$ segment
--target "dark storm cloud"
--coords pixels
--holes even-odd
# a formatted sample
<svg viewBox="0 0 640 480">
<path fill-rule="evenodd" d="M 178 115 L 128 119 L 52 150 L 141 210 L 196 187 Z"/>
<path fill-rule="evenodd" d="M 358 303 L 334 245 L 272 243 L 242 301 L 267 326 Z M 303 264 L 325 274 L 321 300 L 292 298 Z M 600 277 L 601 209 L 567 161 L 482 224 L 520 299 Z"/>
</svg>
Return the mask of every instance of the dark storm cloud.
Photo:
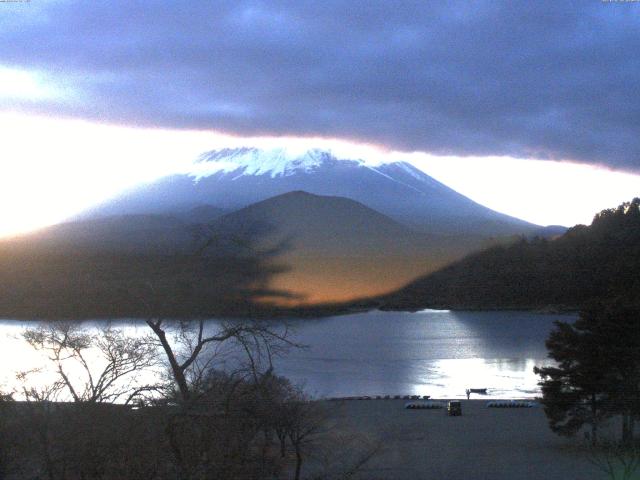
<svg viewBox="0 0 640 480">
<path fill-rule="evenodd" d="M 318 1 L 141 2 L 131 1 L 79 2 L 34 1 L 24 4 L 0 4 L 0 65 L 45 71 L 77 93 L 76 97 L 46 104 L 17 105 L 22 108 L 141 125 L 212 128 L 240 134 L 279 134 L 326 135 L 385 144 L 395 148 L 463 155 L 504 154 L 542 158 L 566 158 L 640 170 L 640 3 L 588 1 L 376 2 L 370 0 Z"/>
</svg>

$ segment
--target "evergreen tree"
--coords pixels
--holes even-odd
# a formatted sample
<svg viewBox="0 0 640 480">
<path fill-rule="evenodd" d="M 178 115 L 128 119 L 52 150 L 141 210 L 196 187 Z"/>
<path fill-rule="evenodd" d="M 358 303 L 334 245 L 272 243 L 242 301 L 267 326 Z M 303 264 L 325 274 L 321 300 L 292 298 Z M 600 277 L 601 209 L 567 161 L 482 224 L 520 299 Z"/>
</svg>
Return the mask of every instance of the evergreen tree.
<svg viewBox="0 0 640 480">
<path fill-rule="evenodd" d="M 576 326 L 562 322 L 556 322 L 556 328 L 551 334 L 546 343 L 550 357 L 557 361 L 558 367 L 535 368 L 534 370 L 542 379 L 540 383 L 543 395 L 542 401 L 551 429 L 558 434 L 569 436 L 573 435 L 586 425 L 590 425 L 592 443 L 596 443 L 599 423 L 609 415 L 605 398 L 605 376 L 599 363 L 598 353 L 595 345 L 589 345 L 591 339 L 579 330 Z"/>
<path fill-rule="evenodd" d="M 554 432 L 564 435 L 573 435 L 585 425 L 591 425 L 592 442 L 596 442 L 598 424 L 605 418 L 621 414 L 623 421 L 622 441 L 627 444 L 632 440 L 634 419 L 640 415 L 640 309 L 618 301 L 611 303 L 597 303 L 584 310 L 574 324 L 558 322 L 546 343 L 550 357 L 558 363 L 555 367 L 535 368 L 535 372 L 540 375 L 544 407 L 550 426 Z"/>
</svg>

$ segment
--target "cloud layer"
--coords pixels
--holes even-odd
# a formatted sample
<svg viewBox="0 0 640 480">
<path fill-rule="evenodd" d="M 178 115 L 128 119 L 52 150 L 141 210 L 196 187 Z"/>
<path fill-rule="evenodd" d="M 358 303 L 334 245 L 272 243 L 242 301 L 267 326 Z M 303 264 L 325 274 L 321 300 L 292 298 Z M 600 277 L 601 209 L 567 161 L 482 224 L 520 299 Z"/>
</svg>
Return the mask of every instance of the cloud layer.
<svg viewBox="0 0 640 480">
<path fill-rule="evenodd" d="M 639 171 L 640 159 L 640 3 L 588 1 L 502 1 L 456 2 L 333 0 L 174 2 L 149 1 L 65 2 L 39 0 L 28 3 L 0 3 L 0 67 L 31 72 L 61 93 L 54 98 L 29 99 L 14 97 L 0 98 L 5 107 L 57 115 L 70 115 L 132 125 L 213 129 L 243 135 L 319 135 L 364 141 L 396 149 L 455 155 L 502 155 L 583 161 Z"/>
</svg>

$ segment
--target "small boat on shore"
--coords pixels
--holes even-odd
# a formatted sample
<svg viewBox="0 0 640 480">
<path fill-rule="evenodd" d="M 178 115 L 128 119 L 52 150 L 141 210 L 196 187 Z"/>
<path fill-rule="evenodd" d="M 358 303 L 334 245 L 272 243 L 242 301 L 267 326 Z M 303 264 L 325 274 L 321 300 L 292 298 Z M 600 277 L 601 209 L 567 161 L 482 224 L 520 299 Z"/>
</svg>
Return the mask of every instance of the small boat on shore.
<svg viewBox="0 0 640 480">
<path fill-rule="evenodd" d="M 498 400 L 496 401 L 491 401 L 486 404 L 487 408 L 531 408 L 535 407 L 538 403 L 531 401 L 505 400 Z"/>
<path fill-rule="evenodd" d="M 420 402 L 410 402 L 405 404 L 405 409 L 441 409 L 445 407 L 445 405 L 443 402 L 431 401 L 422 401 Z"/>
<path fill-rule="evenodd" d="M 473 388 L 469 389 L 470 394 L 471 393 L 481 394 L 486 395 L 487 393 L 487 388 Z"/>
</svg>

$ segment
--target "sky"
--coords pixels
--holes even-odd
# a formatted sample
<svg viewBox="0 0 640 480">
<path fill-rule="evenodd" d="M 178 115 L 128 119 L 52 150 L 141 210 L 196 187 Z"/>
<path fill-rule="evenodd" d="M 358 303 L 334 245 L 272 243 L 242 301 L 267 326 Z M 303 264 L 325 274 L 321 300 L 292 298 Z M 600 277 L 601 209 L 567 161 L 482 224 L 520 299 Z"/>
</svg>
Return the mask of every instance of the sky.
<svg viewBox="0 0 640 480">
<path fill-rule="evenodd" d="M 640 194 L 640 2 L 519 0 L 464 2 L 333 0 L 171 2 L 118 0 L 100 2 L 33 0 L 29 2 L 0 2 L 0 219 L 0 236 L 55 222 L 136 183 L 185 169 L 201 152 L 229 144 L 282 142 L 331 145 L 378 159 L 407 159 L 443 182 L 491 208 L 541 224 L 588 223 L 595 212 Z"/>
</svg>

